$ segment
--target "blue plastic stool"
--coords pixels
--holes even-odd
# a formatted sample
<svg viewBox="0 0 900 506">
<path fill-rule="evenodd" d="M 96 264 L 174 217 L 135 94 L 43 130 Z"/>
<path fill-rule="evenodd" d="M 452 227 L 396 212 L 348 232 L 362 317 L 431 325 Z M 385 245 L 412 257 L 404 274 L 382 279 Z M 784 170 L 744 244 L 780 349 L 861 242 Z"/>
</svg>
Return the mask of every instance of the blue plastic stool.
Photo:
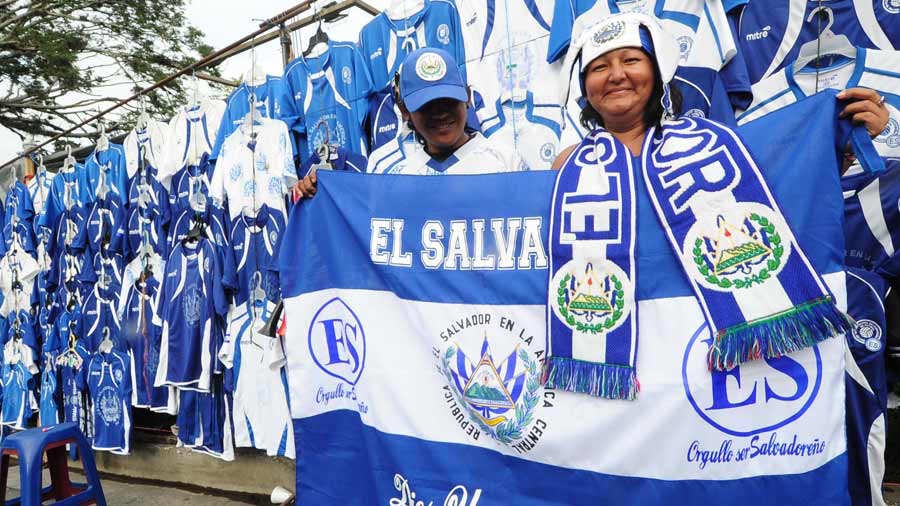
<svg viewBox="0 0 900 506">
<path fill-rule="evenodd" d="M 93 452 L 82 433 L 75 423 L 70 422 L 47 427 L 31 429 L 14 434 L 4 439 L 0 445 L 2 456 L 0 464 L 0 502 L 5 505 L 40 506 L 43 500 L 52 498 L 58 500 L 54 504 L 60 506 L 70 506 L 88 504 L 106 505 L 105 499 L 95 465 Z M 69 478 L 66 444 L 70 443 L 77 446 L 88 483 L 84 485 L 73 484 Z M 9 459 L 12 454 L 18 455 L 21 481 L 21 497 L 7 501 L 5 497 L 9 465 Z M 43 455 L 46 451 L 51 478 L 51 486 L 42 489 L 42 475 Z"/>
</svg>

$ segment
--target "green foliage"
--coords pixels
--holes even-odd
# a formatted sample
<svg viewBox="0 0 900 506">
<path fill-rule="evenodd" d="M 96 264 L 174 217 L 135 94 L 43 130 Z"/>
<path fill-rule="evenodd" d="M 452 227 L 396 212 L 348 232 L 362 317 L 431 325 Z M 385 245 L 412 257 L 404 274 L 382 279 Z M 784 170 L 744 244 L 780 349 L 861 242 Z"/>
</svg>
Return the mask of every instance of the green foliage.
<svg viewBox="0 0 900 506">
<path fill-rule="evenodd" d="M 203 33 L 188 24 L 184 14 L 186 0 L 19 0 L 13 3 L 0 2 L 0 84 L 0 123 L 24 136 L 49 136 L 71 127 L 87 116 L 78 113 L 92 113 L 113 103 L 107 87 L 113 84 L 129 84 L 128 89 L 148 86 L 211 52 L 213 48 L 203 43 Z M 149 95 L 146 104 L 151 115 L 162 117 L 171 115 L 176 107 L 185 100 L 185 94 L 177 81 Z M 133 114 L 123 116 L 118 123 L 107 124 L 107 130 L 113 133 L 124 132 L 134 119 Z M 94 132 L 76 131 L 72 137 L 92 136 Z M 73 105 L 73 95 L 79 98 Z"/>
</svg>

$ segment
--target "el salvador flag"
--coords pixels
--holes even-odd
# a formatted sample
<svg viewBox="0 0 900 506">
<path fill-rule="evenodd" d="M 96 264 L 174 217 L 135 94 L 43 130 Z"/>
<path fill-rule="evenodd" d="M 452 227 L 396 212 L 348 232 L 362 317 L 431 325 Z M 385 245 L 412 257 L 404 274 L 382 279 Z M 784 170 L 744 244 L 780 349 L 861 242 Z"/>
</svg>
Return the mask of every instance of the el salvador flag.
<svg viewBox="0 0 900 506">
<path fill-rule="evenodd" d="M 538 377 L 546 350 L 547 236 L 554 172 L 428 177 L 322 172 L 317 196 L 294 207 L 279 259 L 288 325 L 285 347 L 297 456 L 297 496 L 299 504 L 567 505 L 734 504 L 740 505 L 849 504 L 844 413 L 844 339 L 832 339 L 792 355 L 747 363 L 727 372 L 709 372 L 705 356 L 711 339 L 700 308 L 655 216 L 642 178 L 636 176 L 638 348 L 636 364 L 642 387 L 635 401 L 611 400 L 543 388 Z M 832 150 L 804 149 L 803 159 L 830 153 L 830 160 L 786 159 L 782 147 L 761 144 L 772 128 L 760 126 L 744 133 L 795 236 L 843 309 L 846 297 L 842 267 L 841 192 L 836 170 L 832 178 L 822 167 L 835 160 Z M 785 169 L 781 162 L 820 168 L 821 178 Z"/>
</svg>

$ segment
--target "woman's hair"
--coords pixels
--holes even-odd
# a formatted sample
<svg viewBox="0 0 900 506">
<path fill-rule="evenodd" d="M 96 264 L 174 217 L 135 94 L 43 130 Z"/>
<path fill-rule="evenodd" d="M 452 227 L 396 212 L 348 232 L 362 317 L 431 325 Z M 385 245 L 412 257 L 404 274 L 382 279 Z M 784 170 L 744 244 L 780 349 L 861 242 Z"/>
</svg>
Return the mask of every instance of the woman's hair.
<svg viewBox="0 0 900 506">
<path fill-rule="evenodd" d="M 651 55 L 650 59 L 653 63 L 654 73 L 654 86 L 650 97 L 645 108 L 643 116 L 644 123 L 647 128 L 659 125 L 664 113 L 664 109 L 661 102 L 663 91 L 663 85 L 658 66 Z M 599 112 L 597 112 L 585 97 L 585 104 L 580 113 L 579 119 L 581 124 L 585 129 L 590 130 L 599 127 L 604 127 L 603 120 Z M 677 117 L 682 111 L 682 105 L 683 101 L 681 93 L 677 86 L 670 84 L 669 86 L 673 112 Z"/>
</svg>

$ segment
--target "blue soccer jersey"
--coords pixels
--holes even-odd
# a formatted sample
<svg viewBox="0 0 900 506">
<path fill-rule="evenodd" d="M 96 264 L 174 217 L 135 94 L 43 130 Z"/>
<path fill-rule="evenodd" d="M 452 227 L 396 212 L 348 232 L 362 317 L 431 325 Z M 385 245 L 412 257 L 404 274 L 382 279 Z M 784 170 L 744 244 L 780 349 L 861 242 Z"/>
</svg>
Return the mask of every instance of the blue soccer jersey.
<svg viewBox="0 0 900 506">
<path fill-rule="evenodd" d="M 84 263 L 76 279 L 85 287 L 97 292 L 107 298 L 113 297 L 120 293 L 123 281 L 122 277 L 124 266 L 124 258 L 119 254 L 99 252 L 93 255 L 84 254 Z"/>
<path fill-rule="evenodd" d="M 159 386 L 168 385 L 186 389 L 208 392 L 215 359 L 223 330 L 222 320 L 229 310 L 221 284 L 222 268 L 213 243 L 209 240 L 202 238 L 197 242 L 183 241 L 176 245 L 167 261 L 162 288 L 160 316 L 162 321 L 162 335 L 160 349 L 160 361 L 154 385 Z"/>
<path fill-rule="evenodd" d="M 83 314 L 82 328 L 84 332 L 83 341 L 86 349 L 92 353 L 97 352 L 104 339 L 108 337 L 116 350 L 121 351 L 125 349 L 125 343 L 120 339 L 121 324 L 119 319 L 115 301 L 112 294 L 119 294 L 119 287 L 116 287 L 115 291 L 105 294 L 96 287 L 88 295 L 83 304 L 82 310 Z"/>
<path fill-rule="evenodd" d="M 132 423 L 131 416 L 131 383 L 130 360 L 126 353 L 114 351 L 107 353 L 98 353 L 89 361 L 86 381 L 93 407 L 94 435 L 92 446 L 93 450 L 102 450 L 125 455 L 129 454 Z"/>
<path fill-rule="evenodd" d="M 35 215 L 35 211 L 30 191 L 27 186 L 20 181 L 16 180 L 8 190 L 4 202 L 4 214 L 3 225 L 9 223 L 14 215 L 20 220 L 31 223 Z"/>
<path fill-rule="evenodd" d="M 889 290 L 886 280 L 874 273 L 851 268 L 847 272 L 848 313 L 856 322 L 851 334 L 846 337 L 852 356 L 846 363 L 847 378 L 846 383 L 847 448 L 851 504 L 857 505 L 884 504 L 881 493 L 881 485 L 885 469 L 884 464 L 886 436 L 885 414 L 887 407 L 887 388 L 884 352 L 886 345 L 886 322 L 884 301 Z"/>
<path fill-rule="evenodd" d="M 378 14 L 363 27 L 359 39 L 358 44 L 371 79 L 374 90 L 381 90 L 388 86 L 404 60 L 409 53 L 424 47 L 440 48 L 449 52 L 460 65 L 464 65 L 466 58 L 465 44 L 460 16 L 456 6 L 451 0 L 424 0 L 423 6 L 418 12 L 406 13 L 393 6 Z"/>
<path fill-rule="evenodd" d="M 181 210 L 174 218 L 169 228 L 168 251 L 173 252 L 175 248 L 188 234 L 194 226 L 195 217 L 204 223 L 206 234 L 212 241 L 218 254 L 220 261 L 224 263 L 224 249 L 227 244 L 227 227 L 224 212 L 221 208 L 209 206 L 203 213 L 197 213 L 189 208 Z"/>
<path fill-rule="evenodd" d="M 97 191 L 100 187 L 100 175 L 102 170 L 106 188 L 122 202 L 127 202 L 127 187 L 128 183 L 127 164 L 124 148 L 120 145 L 110 143 L 108 149 L 100 152 L 95 150 L 86 159 L 84 165 L 84 175 L 86 186 L 88 190 L 88 202 L 93 202 L 97 197 Z"/>
<path fill-rule="evenodd" d="M 16 219 L 9 222 L 4 225 L 2 231 L 2 236 L 3 240 L 0 244 L 0 254 L 4 254 L 13 247 L 13 242 L 17 242 L 27 252 L 32 255 L 35 255 L 37 251 L 37 244 L 31 223 L 29 222 Z"/>
<path fill-rule="evenodd" d="M 850 44 L 862 47 L 892 50 L 900 47 L 900 4 L 893 0 L 858 1 L 854 0 L 835 0 L 819 2 L 804 0 L 753 0 L 743 9 L 738 26 L 738 42 L 745 61 L 751 83 L 755 83 L 773 74 L 796 59 L 802 48 L 808 46 L 815 55 L 818 34 L 827 30 L 846 37 Z"/>
<path fill-rule="evenodd" d="M 2 403 L 2 425 L 21 430 L 26 428 L 25 423 L 32 411 L 30 403 L 31 396 L 28 384 L 34 374 L 20 361 L 13 363 L 4 363 L 2 367 L 3 396 Z"/>
<path fill-rule="evenodd" d="M 143 242 L 147 241 L 152 251 L 162 256 L 167 256 L 168 243 L 166 229 L 169 222 L 169 217 L 165 208 L 150 204 L 143 207 L 132 207 L 128 212 L 126 241 L 128 254 L 126 256 L 129 260 L 137 257 L 141 250 Z"/>
<path fill-rule="evenodd" d="M 250 103 L 251 97 L 255 97 L 257 110 L 263 118 L 280 119 L 285 112 L 293 108 L 293 100 L 280 76 L 266 76 L 264 81 L 256 85 L 250 85 L 243 83 L 230 94 L 226 101 L 226 108 L 218 131 L 213 149 L 210 155 L 210 160 L 217 160 L 220 155 L 226 139 L 242 125 L 245 117 L 250 111 Z M 293 144 L 291 149 L 292 155 L 297 153 Z"/>
<path fill-rule="evenodd" d="M 177 421 L 179 429 L 179 441 L 184 445 L 197 451 L 227 461 L 234 461 L 234 448 L 230 422 L 231 418 L 230 406 L 224 390 L 222 375 L 216 375 L 211 382 L 210 392 L 206 393 L 187 390 L 178 390 L 179 397 Z"/>
<path fill-rule="evenodd" d="M 82 241 L 91 253 L 97 253 L 102 249 L 108 252 L 122 253 L 125 242 L 125 222 L 127 215 L 127 211 L 120 198 L 110 192 L 103 198 L 98 198 L 89 209 L 85 227 L 82 229 L 85 235 Z"/>
<path fill-rule="evenodd" d="M 39 425 L 43 427 L 55 425 L 61 422 L 60 411 L 60 393 L 58 388 L 59 380 L 54 356 L 48 356 L 46 363 L 41 374 L 41 384 L 39 406 Z"/>
<path fill-rule="evenodd" d="M 152 275 L 147 280 L 136 279 L 123 289 L 123 297 L 120 301 L 119 310 L 122 323 L 122 337 L 126 342 L 131 355 L 131 366 L 133 391 L 131 402 L 133 406 L 150 409 L 157 412 L 175 413 L 174 404 L 175 398 L 172 387 L 153 387 L 159 361 L 161 330 L 159 319 L 154 317 L 157 313 L 160 283 Z"/>
<path fill-rule="evenodd" d="M 285 85 L 292 99 L 291 110 L 285 112 L 281 118 L 295 131 L 307 137 L 307 150 L 301 150 L 301 160 L 305 160 L 318 146 L 325 142 L 362 154 L 367 152 L 363 131 L 363 124 L 367 111 L 368 96 L 373 92 L 373 84 L 366 64 L 356 46 L 351 43 L 330 41 L 326 52 L 318 57 L 308 58 L 302 56 L 289 63 L 284 72 Z"/>
<path fill-rule="evenodd" d="M 180 169 L 172 176 L 171 181 L 169 198 L 170 206 L 170 215 L 174 218 L 179 213 L 185 209 L 190 208 L 190 197 L 196 193 L 202 193 L 204 197 L 208 200 L 209 190 L 209 178 L 211 174 L 212 165 L 209 161 L 208 157 L 204 156 L 200 161 L 198 165 L 188 165 Z"/>
<path fill-rule="evenodd" d="M 885 159 L 886 170 L 882 175 L 876 175 L 864 173 L 842 179 L 845 209 L 844 216 L 844 224 L 846 255 L 845 261 L 848 266 L 875 272 L 892 279 L 900 274 L 900 263 L 897 252 L 900 247 L 900 210 L 897 205 L 900 200 L 900 159 Z"/>
</svg>

